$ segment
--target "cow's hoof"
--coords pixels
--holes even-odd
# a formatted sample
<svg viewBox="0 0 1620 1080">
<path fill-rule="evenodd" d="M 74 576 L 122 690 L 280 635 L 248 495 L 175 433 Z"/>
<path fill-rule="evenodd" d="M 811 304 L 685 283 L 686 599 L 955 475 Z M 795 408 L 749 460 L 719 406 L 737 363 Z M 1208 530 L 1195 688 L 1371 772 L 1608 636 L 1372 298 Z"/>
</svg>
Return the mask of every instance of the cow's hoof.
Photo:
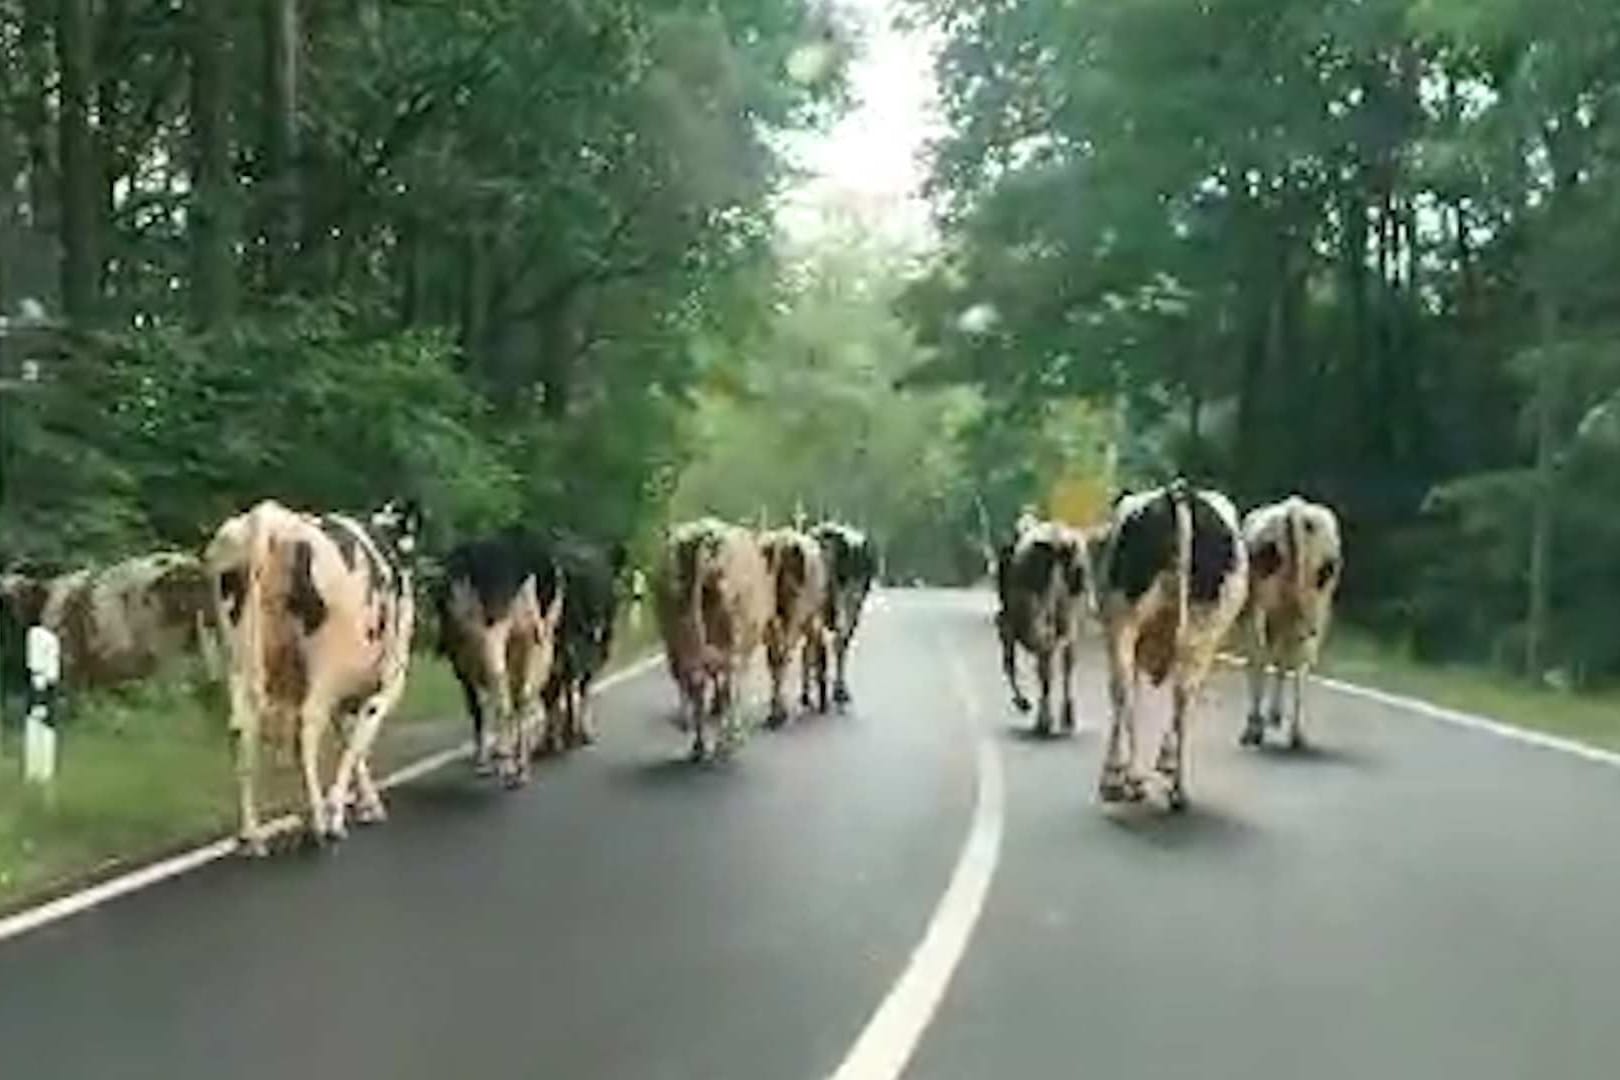
<svg viewBox="0 0 1620 1080">
<path fill-rule="evenodd" d="M 237 853 L 244 858 L 259 859 L 267 857 L 269 853 L 269 847 L 264 837 L 257 834 L 240 834 L 237 840 Z"/>
<path fill-rule="evenodd" d="M 1239 741 L 1240 745 L 1246 747 L 1258 747 L 1263 741 L 1263 730 L 1257 717 L 1252 717 L 1241 732 Z"/>
<path fill-rule="evenodd" d="M 785 709 L 777 708 L 773 707 L 765 719 L 765 725 L 768 729 L 775 730 L 781 728 L 786 722 L 788 717 Z"/>
<path fill-rule="evenodd" d="M 1168 810 L 1173 813 L 1184 812 L 1188 805 L 1188 800 L 1184 789 L 1179 785 L 1175 785 L 1168 790 L 1166 798 Z"/>
<path fill-rule="evenodd" d="M 1033 733 L 1037 736 L 1043 738 L 1049 738 L 1053 733 L 1053 727 L 1050 718 L 1042 717 L 1033 725 Z"/>
<path fill-rule="evenodd" d="M 840 706 L 848 705 L 852 699 L 851 695 L 847 687 L 841 685 L 836 687 L 833 692 L 833 699 L 836 704 Z"/>
<path fill-rule="evenodd" d="M 1144 795 L 1141 780 L 1121 771 L 1106 774 L 1099 783 L 1098 794 L 1100 800 L 1105 803 L 1128 802 L 1140 801 Z"/>
<path fill-rule="evenodd" d="M 1300 751 L 1307 749 L 1309 745 L 1302 731 L 1293 731 L 1290 736 L 1288 745 L 1291 750 Z"/>
<path fill-rule="evenodd" d="M 1075 716 L 1072 706 L 1065 706 L 1060 714 L 1059 723 L 1060 729 L 1067 733 L 1073 733 L 1076 728 Z"/>
<path fill-rule="evenodd" d="M 1032 705 L 1031 701 L 1027 698 L 1020 694 L 1015 694 L 1012 699 L 1012 703 L 1015 709 L 1020 713 L 1027 713 L 1031 711 Z"/>
<path fill-rule="evenodd" d="M 372 825 L 385 822 L 388 817 L 388 813 L 384 805 L 379 801 L 373 803 L 363 804 L 355 809 L 354 819 L 358 825 Z"/>
</svg>

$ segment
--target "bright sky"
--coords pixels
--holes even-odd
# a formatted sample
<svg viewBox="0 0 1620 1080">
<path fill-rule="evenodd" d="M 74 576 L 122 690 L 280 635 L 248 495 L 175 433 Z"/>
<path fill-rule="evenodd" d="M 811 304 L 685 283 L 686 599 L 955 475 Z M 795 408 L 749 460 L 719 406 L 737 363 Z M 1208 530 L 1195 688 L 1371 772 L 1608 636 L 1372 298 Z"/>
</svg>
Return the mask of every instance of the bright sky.
<svg viewBox="0 0 1620 1080">
<path fill-rule="evenodd" d="M 917 31 L 898 31 L 892 24 L 898 6 L 891 0 L 839 0 L 862 27 L 859 50 L 851 68 L 852 109 L 825 133 L 794 138 L 788 145 L 793 162 L 813 175 L 786 194 L 777 219 L 791 240 L 812 238 L 829 212 L 851 212 L 900 241 L 923 246 L 933 238 L 927 207 L 920 195 L 927 141 L 943 129 L 937 113 L 930 35 Z"/>
</svg>

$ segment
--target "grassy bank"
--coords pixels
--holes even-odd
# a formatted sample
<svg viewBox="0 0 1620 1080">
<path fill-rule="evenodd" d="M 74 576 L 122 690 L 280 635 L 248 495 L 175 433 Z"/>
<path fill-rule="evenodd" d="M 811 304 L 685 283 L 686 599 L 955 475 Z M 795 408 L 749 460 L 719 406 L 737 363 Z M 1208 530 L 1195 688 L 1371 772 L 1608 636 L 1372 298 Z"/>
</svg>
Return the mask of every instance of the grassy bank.
<svg viewBox="0 0 1620 1080">
<path fill-rule="evenodd" d="M 1620 750 L 1620 691 L 1576 693 L 1532 686 L 1500 672 L 1468 665 L 1429 665 L 1415 662 L 1397 650 L 1352 627 L 1335 627 L 1328 646 L 1324 673 L 1343 680 L 1417 698 L 1457 710 L 1480 715 L 1515 726 L 1567 737 L 1607 749 Z"/>
<path fill-rule="evenodd" d="M 235 788 L 222 706 L 217 696 L 200 695 L 182 679 L 168 679 L 82 702 L 63 726 L 58 777 L 48 797 L 21 783 L 20 734 L 14 725 L 0 735 L 0 911 L 8 910 L 87 878 L 97 877 L 148 859 L 171 848 L 227 833 L 235 823 Z M 453 744 L 467 736 L 460 690 L 446 662 L 423 654 L 413 664 L 406 695 L 378 740 L 379 774 L 420 755 Z M 644 625 L 639 632 L 622 632 L 612 667 L 625 665 L 646 651 L 650 637 Z M 278 803 L 293 794 L 284 783 L 266 794 Z"/>
</svg>

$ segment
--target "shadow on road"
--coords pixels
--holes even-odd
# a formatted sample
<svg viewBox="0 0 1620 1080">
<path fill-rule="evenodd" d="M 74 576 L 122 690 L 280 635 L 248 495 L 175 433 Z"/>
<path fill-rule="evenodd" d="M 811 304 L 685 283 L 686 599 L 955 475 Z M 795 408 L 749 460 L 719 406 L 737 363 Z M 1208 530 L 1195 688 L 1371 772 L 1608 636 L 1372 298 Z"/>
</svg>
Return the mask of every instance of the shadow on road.
<svg viewBox="0 0 1620 1080">
<path fill-rule="evenodd" d="M 1286 764 L 1348 767 L 1363 770 L 1377 769 L 1381 763 L 1377 757 L 1361 749 L 1339 746 L 1324 746 L 1313 743 L 1297 749 L 1291 748 L 1283 744 L 1267 743 L 1255 749 L 1256 753 L 1267 760 Z"/>
<path fill-rule="evenodd" d="M 1152 846 L 1168 850 L 1233 848 L 1250 844 L 1258 838 L 1259 832 L 1254 826 L 1222 809 L 1195 801 L 1184 811 L 1177 813 L 1166 812 L 1161 802 L 1151 798 L 1143 803 L 1113 808 L 1104 813 L 1104 820 L 1118 831 Z"/>
<path fill-rule="evenodd" d="M 1073 732 L 1052 732 L 1044 734 L 1040 733 L 1028 722 L 1009 722 L 1002 730 L 1003 737 L 1011 742 L 1036 745 L 1049 744 L 1071 744 L 1083 740 L 1092 733 L 1089 729 L 1080 728 Z"/>
</svg>

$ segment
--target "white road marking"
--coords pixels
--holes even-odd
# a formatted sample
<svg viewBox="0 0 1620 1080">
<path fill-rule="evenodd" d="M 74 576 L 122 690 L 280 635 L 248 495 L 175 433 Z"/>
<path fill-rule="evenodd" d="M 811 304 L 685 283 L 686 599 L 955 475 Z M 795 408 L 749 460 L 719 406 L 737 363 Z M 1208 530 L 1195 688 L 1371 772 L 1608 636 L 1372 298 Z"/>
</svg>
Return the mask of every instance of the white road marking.
<svg viewBox="0 0 1620 1080">
<path fill-rule="evenodd" d="M 993 742 L 979 730 L 977 705 L 960 657 L 953 652 L 949 668 L 976 738 L 976 802 L 970 829 L 947 887 L 934 912 L 925 933 L 901 975 L 867 1023 L 831 1080 L 892 1080 L 902 1072 L 928 1026 L 961 959 L 978 920 L 998 861 L 1004 821 L 1004 784 L 999 754 Z"/>
<path fill-rule="evenodd" d="M 1612 767 L 1620 767 L 1620 753 L 1592 746 L 1569 738 L 1515 726 L 1487 717 L 1452 709 L 1419 699 L 1329 677 L 1312 675 L 1312 681 L 1340 693 L 1416 713 L 1432 720 L 1486 733 L 1525 744 L 1558 751 Z M 1247 667 L 1246 658 L 1231 654 L 1221 654 L 1220 659 L 1234 667 Z"/>
<path fill-rule="evenodd" d="M 177 855 L 157 861 L 93 886 L 0 919 L 0 942 L 90 909 L 117 898 L 202 867 L 234 853 L 238 844 L 235 836 L 221 838 Z M 473 746 L 467 743 L 426 756 L 395 771 L 379 782 L 386 789 L 405 784 L 470 754 Z M 650 670 L 662 658 L 660 653 L 637 661 L 601 679 L 592 690 L 599 693 Z M 286 815 L 266 823 L 264 828 L 267 835 L 278 835 L 296 828 L 302 819 L 297 815 Z"/>
</svg>

